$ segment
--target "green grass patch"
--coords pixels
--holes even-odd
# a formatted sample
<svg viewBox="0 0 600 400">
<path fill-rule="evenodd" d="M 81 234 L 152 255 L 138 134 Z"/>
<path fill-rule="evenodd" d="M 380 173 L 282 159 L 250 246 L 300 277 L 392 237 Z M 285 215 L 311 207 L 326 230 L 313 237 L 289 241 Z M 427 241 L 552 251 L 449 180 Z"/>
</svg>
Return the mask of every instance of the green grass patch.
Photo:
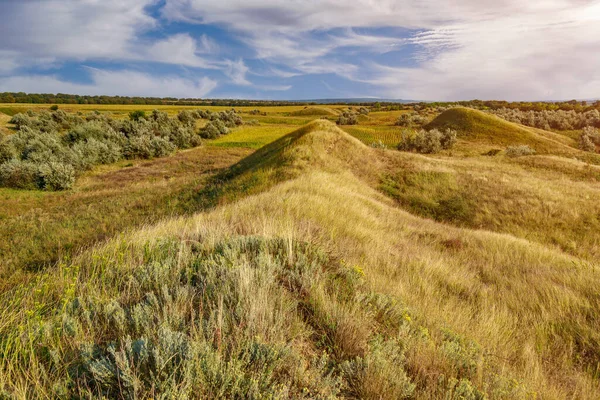
<svg viewBox="0 0 600 400">
<path fill-rule="evenodd" d="M 235 129 L 229 134 L 205 143 L 209 146 L 224 147 L 240 147 L 257 149 L 278 139 L 296 129 L 298 127 L 291 125 L 257 125 L 259 126 L 246 125 Z"/>
<path fill-rule="evenodd" d="M 455 175 L 451 173 L 434 171 L 410 171 L 404 170 L 394 175 L 388 175 L 383 178 L 380 186 L 383 192 L 395 199 L 404 207 L 415 214 L 440 221 L 462 224 L 471 224 L 475 215 L 475 210 L 471 201 L 458 185 Z"/>
</svg>

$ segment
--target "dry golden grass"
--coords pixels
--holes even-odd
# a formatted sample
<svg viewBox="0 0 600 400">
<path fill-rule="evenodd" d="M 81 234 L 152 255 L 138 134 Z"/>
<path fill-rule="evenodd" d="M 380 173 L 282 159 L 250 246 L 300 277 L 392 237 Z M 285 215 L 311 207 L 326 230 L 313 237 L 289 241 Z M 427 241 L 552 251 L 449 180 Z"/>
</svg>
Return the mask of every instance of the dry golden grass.
<svg viewBox="0 0 600 400">
<path fill-rule="evenodd" d="M 597 399 L 600 395 L 598 382 L 600 281 L 600 266 L 596 260 L 585 260 L 546 243 L 547 228 L 572 234 L 567 211 L 592 205 L 599 191 L 597 180 L 575 181 L 577 164 L 548 169 L 518 161 L 485 158 L 467 159 L 435 158 L 371 149 L 329 123 L 318 121 L 276 142 L 237 165 L 224 184 L 231 189 L 241 184 L 254 187 L 249 196 L 227 203 L 207 213 L 171 219 L 121 236 L 47 272 L 29 289 L 4 294 L 8 305 L 0 317 L 3 351 L 0 388 L 23 397 L 28 392 L 51 398 L 56 389 L 49 382 L 63 382 L 67 365 L 49 371 L 41 355 L 28 347 L 37 327 L 61 319 L 60 298 L 93 299 L 126 307 L 145 297 L 129 277 L 154 265 L 165 265 L 164 289 L 154 288 L 168 308 L 156 318 L 175 321 L 204 304 L 208 311 L 185 323 L 182 332 L 202 344 L 208 335 L 207 353 L 257 340 L 269 346 L 284 346 L 304 362 L 304 369 L 289 358 L 272 375 L 283 386 L 265 387 L 263 394 L 301 397 L 294 387 L 305 387 L 305 397 L 316 397 L 337 386 L 329 380 L 338 375 L 342 391 L 327 393 L 368 398 L 477 398 L 484 393 L 491 398 Z M 412 215 L 377 190 L 381 176 L 407 169 L 449 173 L 480 197 L 495 195 L 497 199 L 483 199 L 484 207 L 507 218 L 509 230 L 517 229 L 519 217 L 509 215 L 523 208 L 534 215 L 521 226 L 530 232 L 520 236 L 457 226 Z M 195 254 L 247 236 L 280 241 L 286 250 L 278 255 L 267 255 L 253 268 L 251 252 L 235 261 L 215 261 L 211 268 L 218 270 L 221 284 L 195 296 L 210 296 L 213 291 L 224 296 L 199 304 L 178 284 L 194 265 Z M 78 360 L 74 349 L 89 342 L 100 344 L 115 335 L 102 321 L 71 336 L 51 336 L 44 345 L 65 362 Z M 303 269 L 283 280 L 277 262 L 290 268 L 308 257 L 296 249 L 295 242 L 323 248 L 343 269 Z M 314 382 L 316 370 L 309 366 L 320 352 L 326 352 L 337 367 Z M 217 251 L 215 260 L 228 260 L 234 253 L 228 248 Z M 244 310 L 241 324 L 235 325 L 235 310 Z M 535 221 L 545 224 L 544 219 L 555 223 L 536 231 Z M 189 326 L 212 330 L 199 336 Z M 210 280 L 212 269 L 207 269 L 198 279 Z M 573 193 L 560 194 L 560 187 L 572 187 Z M 180 391 L 191 382 L 181 378 Z M 548 204 L 535 204 L 536 199 L 547 199 Z M 200 386 L 190 394 L 201 397 Z M 41 299 L 47 306 L 36 309 Z M 230 284 L 228 273 L 237 276 Z"/>
</svg>

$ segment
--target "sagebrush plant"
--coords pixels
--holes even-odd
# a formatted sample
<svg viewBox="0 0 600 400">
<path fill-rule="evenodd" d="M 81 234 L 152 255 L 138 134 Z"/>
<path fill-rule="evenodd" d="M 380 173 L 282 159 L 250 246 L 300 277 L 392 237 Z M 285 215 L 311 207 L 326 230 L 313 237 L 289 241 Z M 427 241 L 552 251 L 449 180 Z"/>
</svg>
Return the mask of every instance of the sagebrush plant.
<svg viewBox="0 0 600 400">
<path fill-rule="evenodd" d="M 600 133 L 597 128 L 592 127 L 588 126 L 583 128 L 581 133 L 579 137 L 579 148 L 584 151 L 589 152 L 596 152 L 596 146 L 600 144 Z"/>
<path fill-rule="evenodd" d="M 352 110 L 346 110 L 341 113 L 336 122 L 339 125 L 354 125 L 358 124 L 358 118 L 356 113 Z"/>
<path fill-rule="evenodd" d="M 600 127 L 600 113 L 597 109 L 582 112 L 559 110 L 522 111 L 517 108 L 504 108 L 497 109 L 488 111 L 506 120 L 528 126 L 548 130 L 552 129 L 559 130 L 567 130 L 582 129 L 588 127 Z"/>
<path fill-rule="evenodd" d="M 397 126 L 410 128 L 415 127 L 420 127 L 427 123 L 427 117 L 415 112 L 411 113 L 407 113 L 403 114 L 396 120 L 395 125 Z"/>
<path fill-rule="evenodd" d="M 398 150 L 405 151 L 413 151 L 424 154 L 434 154 L 444 150 L 451 149 L 457 141 L 457 131 L 450 129 L 446 129 L 442 131 L 437 129 L 427 130 L 422 129 L 411 135 L 410 131 L 404 130 L 402 133 L 402 140 L 398 145 Z"/>
<path fill-rule="evenodd" d="M 373 398 L 403 398 L 412 395 L 414 387 L 403 368 L 404 359 L 402 343 L 377 336 L 356 354 L 348 351 L 348 341 L 353 341 L 351 326 L 359 326 L 351 319 L 347 319 L 348 306 L 362 286 L 361 277 L 319 249 L 307 244 L 278 239 L 239 236 L 210 244 L 186 245 L 170 239 L 145 245 L 143 266 L 133 269 L 117 268 L 107 276 L 96 275 L 93 270 L 109 268 L 114 261 L 97 261 L 81 270 L 82 275 L 91 272 L 83 287 L 68 285 L 57 308 L 44 316 L 34 315 L 25 323 L 38 325 L 39 329 L 28 330 L 28 338 L 14 332 L 13 345 L 2 348 L 5 361 L 17 355 L 16 350 L 28 358 L 30 367 L 42 375 L 26 377 L 16 370 L 5 370 L 0 377 L 4 390 L 11 393 L 30 379 L 40 379 L 41 386 L 31 388 L 36 395 L 56 396 L 145 398 L 149 397 L 236 398 L 331 398 L 345 393 Z M 125 291 L 100 294 L 101 282 L 121 282 Z M 314 335 L 316 349 L 306 352 L 294 344 L 307 340 Z M 41 346 L 29 349 L 27 341 L 34 338 Z M 78 271 L 62 270 L 78 282 Z"/>
<path fill-rule="evenodd" d="M 83 119 L 79 114 L 70 114 L 58 109 L 51 112 L 46 111 L 21 113 L 14 115 L 10 121 L 16 126 L 18 132 L 0 140 L 0 185 L 8 187 L 53 190 L 66 190 L 72 186 L 76 177 L 96 165 L 113 163 L 123 158 L 131 159 L 136 158 L 146 159 L 166 156 L 178 149 L 183 149 L 201 145 L 201 137 L 214 138 L 229 132 L 229 128 L 241 125 L 243 122 L 240 116 L 233 110 L 217 113 L 199 110 L 185 110 L 178 113 L 176 117 L 171 118 L 164 111 L 154 110 L 148 116 L 144 110 L 131 111 L 127 120 L 116 119 L 107 114 L 92 112 Z M 195 120 L 199 118 L 206 118 L 211 120 L 205 128 L 197 133 Z"/>
<path fill-rule="evenodd" d="M 537 152 L 536 151 L 528 145 L 517 145 L 515 146 L 510 146 L 506 148 L 505 153 L 508 157 L 520 157 L 524 156 L 533 155 Z"/>
</svg>

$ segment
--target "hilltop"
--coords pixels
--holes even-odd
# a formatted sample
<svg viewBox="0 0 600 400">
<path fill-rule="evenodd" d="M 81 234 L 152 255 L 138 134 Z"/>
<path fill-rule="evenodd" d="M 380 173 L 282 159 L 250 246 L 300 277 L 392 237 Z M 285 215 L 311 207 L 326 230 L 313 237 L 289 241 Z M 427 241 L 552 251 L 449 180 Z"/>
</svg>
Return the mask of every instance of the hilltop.
<svg viewBox="0 0 600 400">
<path fill-rule="evenodd" d="M 426 125 L 426 129 L 453 129 L 457 131 L 460 137 L 470 141 L 484 143 L 497 146 L 528 145 L 535 149 L 538 153 L 550 153 L 575 154 L 574 149 L 568 146 L 576 143 L 561 135 L 539 129 L 530 128 L 506 121 L 496 116 L 478 110 L 461 107 L 456 107 L 443 112 Z"/>
<path fill-rule="evenodd" d="M 290 115 L 295 116 L 337 116 L 338 114 L 333 110 L 329 108 L 321 107 L 307 107 L 303 109 L 296 111 L 290 113 Z"/>
<path fill-rule="evenodd" d="M 593 378 L 599 349 L 598 320 L 600 269 L 582 253 L 552 244 L 549 230 L 573 237 L 569 229 L 569 213 L 599 192 L 593 176 L 579 177 L 576 167 L 560 166 L 539 173 L 519 162 L 497 163 L 483 159 L 465 160 L 424 156 L 369 148 L 328 121 L 315 121 L 265 146 L 218 175 L 201 195 L 211 197 L 212 210 L 185 217 L 174 218 L 120 235 L 48 270 L 31 283 L 3 293 L 1 387 L 7 393 L 42 397 L 103 395 L 110 397 L 245 397 L 314 398 L 337 397 L 378 398 L 528 398 L 598 398 L 600 390 Z M 491 208 L 494 219 L 508 218 L 508 225 L 479 229 Z M 510 225 L 511 205 L 533 219 Z M 443 210 L 459 210 L 466 206 L 463 220 L 446 219 Z M 579 190 L 580 197 L 562 193 L 567 181 Z M 544 211 L 561 215 L 546 215 L 543 227 L 535 223 Z M 594 242 L 582 243 L 587 252 L 593 252 Z M 492 181 L 493 176 L 507 176 L 516 175 L 504 181 Z M 544 195 L 555 209 L 538 202 Z M 481 210 L 470 201 L 476 199 L 482 202 Z M 587 239 L 598 241 L 591 230 Z"/>
</svg>

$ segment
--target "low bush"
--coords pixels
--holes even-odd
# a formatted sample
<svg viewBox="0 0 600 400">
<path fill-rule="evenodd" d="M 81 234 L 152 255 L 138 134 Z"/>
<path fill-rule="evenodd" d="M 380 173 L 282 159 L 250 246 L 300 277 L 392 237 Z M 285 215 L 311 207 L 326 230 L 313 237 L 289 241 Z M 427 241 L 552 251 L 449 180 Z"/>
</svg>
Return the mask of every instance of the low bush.
<svg viewBox="0 0 600 400">
<path fill-rule="evenodd" d="M 58 162 L 51 162 L 41 166 L 39 170 L 39 188 L 42 189 L 56 191 L 70 189 L 74 183 L 76 178 L 75 171 L 72 165 Z"/>
<path fill-rule="evenodd" d="M 16 159 L 12 159 L 0 165 L 0 186 L 21 189 L 39 189 L 39 171 L 36 165 L 28 161 L 24 161 Z"/>
<path fill-rule="evenodd" d="M 207 139 L 214 139 L 229 133 L 229 130 L 225 123 L 219 119 L 217 119 L 207 123 L 207 124 L 200 132 L 200 137 Z"/>
<path fill-rule="evenodd" d="M 337 125 L 354 125 L 358 124 L 358 118 L 356 114 L 352 111 L 348 110 L 349 111 L 345 111 L 339 116 L 337 122 L 336 120 Z"/>
<path fill-rule="evenodd" d="M 8 161 L 16 157 L 16 152 L 13 145 L 12 144 L 9 140 L 2 138 L 0 138 L 0 164 Z"/>
<path fill-rule="evenodd" d="M 131 112 L 130 111 L 129 116 L 130 120 L 138 122 L 136 121 L 139 121 L 141 119 L 145 118 L 145 111 L 141 110 L 136 110 Z"/>
<path fill-rule="evenodd" d="M 600 144 L 600 134 L 597 128 L 590 127 L 583 128 L 579 138 L 579 148 L 584 151 L 591 152 L 596 152 L 596 146 Z"/>
<path fill-rule="evenodd" d="M 87 115 L 85 119 L 79 115 L 66 113 L 61 110 L 34 112 L 30 110 L 26 113 L 15 114 L 11 120 L 17 127 L 17 132 L 0 141 L 0 166 L 2 170 L 1 186 L 29 189 L 64 190 L 73 186 L 76 176 L 96 165 L 112 163 L 123 158 L 149 158 L 166 156 L 179 148 L 187 148 L 201 145 L 201 137 L 195 129 L 195 120 L 202 114 L 216 117 L 210 124 L 218 136 L 229 132 L 227 125 L 236 126 L 244 122 L 233 110 L 220 113 L 199 113 L 195 111 L 182 111 L 174 118 L 169 118 L 167 113 L 155 110 L 147 116 L 144 111 L 133 111 L 126 120 L 113 119 L 110 115 L 93 112 Z"/>
<path fill-rule="evenodd" d="M 558 110 L 522 111 L 518 109 L 504 108 L 488 111 L 506 120 L 528 126 L 543 129 L 567 130 L 582 129 L 589 126 L 594 127 L 600 127 L 600 112 L 597 110 L 591 110 L 584 112 L 577 112 L 573 110 L 568 111 L 564 110 Z"/>
<path fill-rule="evenodd" d="M 434 154 L 439 152 L 443 149 L 451 149 L 456 142 L 457 138 L 456 131 L 449 129 L 442 131 L 435 129 L 427 131 L 428 130 L 421 129 L 412 137 L 408 131 L 402 131 L 402 140 L 398 145 L 398 150 L 405 151 L 413 151 L 424 154 Z"/>
<path fill-rule="evenodd" d="M 527 145 L 520 145 L 516 146 L 510 146 L 506 148 L 505 153 L 508 157 L 518 157 L 532 155 L 536 153 L 534 149 Z"/>
<path fill-rule="evenodd" d="M 398 118 L 395 123 L 396 126 L 406 127 L 410 128 L 411 127 L 420 127 L 427 123 L 427 118 L 416 113 L 405 113 Z"/>
</svg>

